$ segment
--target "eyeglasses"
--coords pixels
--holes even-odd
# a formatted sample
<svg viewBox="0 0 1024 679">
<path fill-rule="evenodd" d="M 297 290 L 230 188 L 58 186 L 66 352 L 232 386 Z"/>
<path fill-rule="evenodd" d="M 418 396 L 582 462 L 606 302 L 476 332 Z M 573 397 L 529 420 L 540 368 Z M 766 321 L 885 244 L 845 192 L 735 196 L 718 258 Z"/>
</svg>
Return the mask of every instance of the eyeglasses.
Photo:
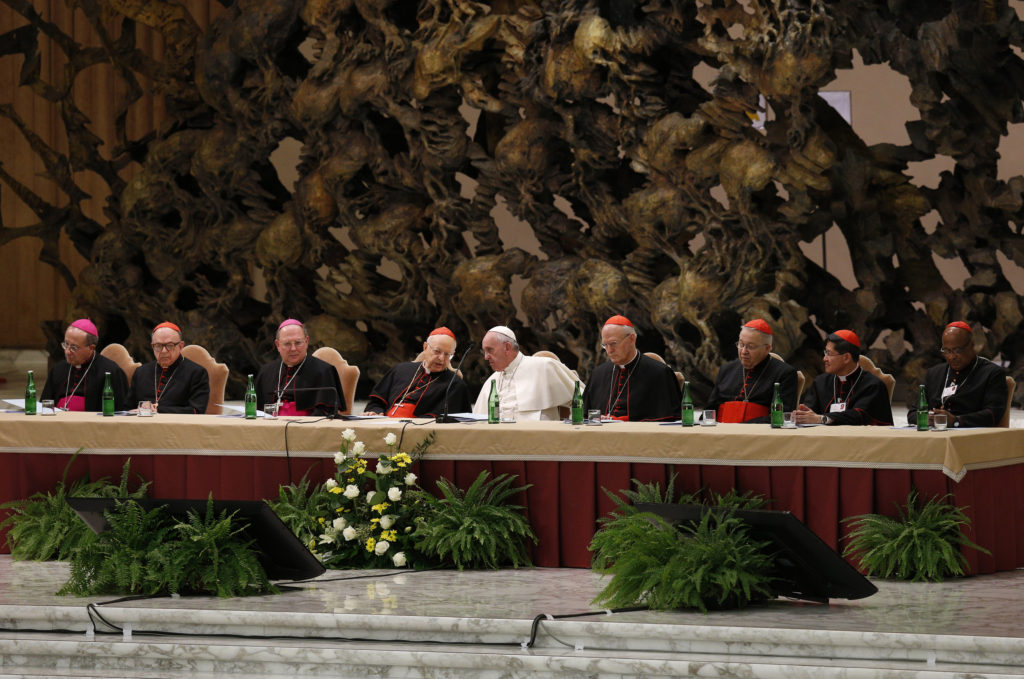
<svg viewBox="0 0 1024 679">
<path fill-rule="evenodd" d="M 174 342 L 170 343 L 152 343 L 151 347 L 155 354 L 162 351 L 172 352 L 174 348 L 179 346 L 181 342 Z"/>
<path fill-rule="evenodd" d="M 839 353 L 835 352 L 831 352 L 827 350 L 825 350 L 822 354 L 826 357 L 834 358 L 843 355 L 843 353 L 850 353 L 848 352 Z"/>
<path fill-rule="evenodd" d="M 68 344 L 67 342 L 62 342 L 61 347 L 65 350 L 73 353 L 77 352 L 81 350 L 86 347 L 80 347 L 76 345 L 72 344 Z"/>
<path fill-rule="evenodd" d="M 736 348 L 741 351 L 745 349 L 749 351 L 753 351 L 759 348 L 768 345 L 766 344 L 747 344 L 741 341 L 737 341 Z"/>
<path fill-rule="evenodd" d="M 944 356 L 947 356 L 951 354 L 959 356 L 969 349 L 970 344 L 966 344 L 960 347 L 948 348 L 944 347 L 940 349 L 940 353 Z"/>
<path fill-rule="evenodd" d="M 298 340 L 300 341 L 282 342 L 278 342 L 279 346 L 289 350 L 301 348 L 306 344 L 306 340 Z"/>
<path fill-rule="evenodd" d="M 601 344 L 601 348 L 605 350 L 614 349 L 619 345 L 627 341 L 625 338 L 621 340 L 612 341 Z"/>
<path fill-rule="evenodd" d="M 433 356 L 437 357 L 442 356 L 446 356 L 450 359 L 454 356 L 454 352 L 445 352 L 444 350 L 433 347 L 428 344 L 427 348 L 431 352 Z"/>
</svg>

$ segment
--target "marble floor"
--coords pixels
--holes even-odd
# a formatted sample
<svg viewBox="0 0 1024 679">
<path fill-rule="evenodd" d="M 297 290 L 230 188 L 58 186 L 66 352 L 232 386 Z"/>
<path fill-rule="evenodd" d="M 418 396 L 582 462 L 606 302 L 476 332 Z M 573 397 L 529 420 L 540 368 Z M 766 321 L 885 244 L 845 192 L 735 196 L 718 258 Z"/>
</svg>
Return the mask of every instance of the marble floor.
<svg viewBox="0 0 1024 679">
<path fill-rule="evenodd" d="M 63 598 L 54 594 L 67 577 L 67 564 L 16 562 L 6 555 L 0 558 L 0 676 L 287 676 L 293 672 L 281 657 L 300 658 L 310 676 L 459 677 L 617 676 L 874 677 L 1024 677 L 1024 571 L 931 583 L 876 582 L 880 593 L 858 601 L 834 600 L 828 606 L 778 598 L 737 612 L 605 612 L 589 604 L 603 586 L 601 576 L 584 569 L 530 569 L 491 571 L 332 571 L 272 596 L 226 599 L 191 597 L 111 601 L 117 597 Z M 94 603 L 118 631 L 114 642 L 101 641 L 102 623 L 91 636 L 88 605 Z M 254 668 L 252 644 L 274 638 L 273 663 Z M 344 653 L 374 651 L 377 670 L 371 671 Z M 74 646 L 72 661 L 47 660 L 61 644 Z M 184 653 L 190 663 L 164 673 Z M 91 665 L 80 660 L 91 652 L 102 658 Z M 119 630 L 131 626 L 135 640 Z"/>
</svg>

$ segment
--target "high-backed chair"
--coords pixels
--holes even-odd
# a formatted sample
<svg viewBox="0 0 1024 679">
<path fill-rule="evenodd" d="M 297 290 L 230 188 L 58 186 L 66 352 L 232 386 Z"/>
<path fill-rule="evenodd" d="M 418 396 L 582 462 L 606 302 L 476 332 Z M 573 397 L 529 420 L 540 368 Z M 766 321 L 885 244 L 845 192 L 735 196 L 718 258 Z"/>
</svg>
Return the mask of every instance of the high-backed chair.
<svg viewBox="0 0 1024 679">
<path fill-rule="evenodd" d="M 797 378 L 798 386 L 796 398 L 796 403 L 799 405 L 801 396 L 806 384 L 806 379 L 804 373 L 797 369 Z M 783 361 L 782 357 L 778 354 L 774 352 L 770 352 L 770 356 L 779 360 L 779 361 Z M 892 392 L 890 389 L 890 401 Z"/>
<path fill-rule="evenodd" d="M 191 344 L 184 347 L 181 352 L 185 358 L 201 366 L 207 371 L 209 379 L 209 398 L 205 412 L 209 414 L 221 414 L 223 409 L 221 405 L 224 400 L 226 385 L 229 373 L 229 369 L 225 364 L 217 362 L 204 346 Z"/>
<path fill-rule="evenodd" d="M 126 375 L 128 383 L 130 384 L 135 370 L 142 364 L 135 361 L 125 347 L 118 343 L 112 343 L 103 348 L 100 352 L 101 355 L 115 362 Z"/>
<path fill-rule="evenodd" d="M 658 354 L 653 352 L 644 352 L 644 356 L 650 358 L 667 365 L 666 361 Z M 681 389 L 684 381 L 684 374 L 678 371 L 673 371 L 676 377 Z"/>
<path fill-rule="evenodd" d="M 891 405 L 895 384 L 895 379 L 891 374 L 885 373 L 879 368 L 874 363 L 870 358 L 862 354 L 859 360 L 859 365 L 861 369 L 874 375 L 880 379 L 886 387 L 889 397 Z"/>
<path fill-rule="evenodd" d="M 351 414 L 355 392 L 360 372 L 359 368 L 348 363 L 337 350 L 331 347 L 321 347 L 313 352 L 313 356 L 334 366 L 338 373 L 345 397 L 345 409 L 339 414 Z"/>
<path fill-rule="evenodd" d="M 539 350 L 534 353 L 533 356 L 538 357 L 545 357 L 561 362 L 561 359 L 553 352 L 546 350 Z M 571 413 L 569 408 L 564 406 L 559 406 L 559 416 L 564 419 L 569 417 Z M 570 370 L 576 380 L 579 380 L 578 373 L 574 370 Z"/>
<path fill-rule="evenodd" d="M 1010 376 L 1006 376 L 1007 396 L 1006 407 L 1002 418 L 998 426 L 1003 427 L 1009 427 L 1010 423 L 1010 412 L 1012 405 L 1012 399 L 1014 394 L 1016 383 L 1014 379 Z"/>
</svg>

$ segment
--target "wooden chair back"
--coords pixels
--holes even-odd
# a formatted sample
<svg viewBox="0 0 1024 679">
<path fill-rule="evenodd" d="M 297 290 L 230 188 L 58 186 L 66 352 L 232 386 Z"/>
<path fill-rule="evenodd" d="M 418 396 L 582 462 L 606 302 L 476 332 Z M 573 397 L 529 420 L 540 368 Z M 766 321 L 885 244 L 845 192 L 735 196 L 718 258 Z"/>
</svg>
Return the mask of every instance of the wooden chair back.
<svg viewBox="0 0 1024 679">
<path fill-rule="evenodd" d="M 1010 412 L 1012 405 L 1012 399 L 1014 394 L 1016 383 L 1014 379 L 1010 376 L 1006 376 L 1007 396 L 1006 407 L 1002 418 L 998 426 L 1006 428 L 1010 427 Z"/>
<path fill-rule="evenodd" d="M 797 369 L 797 378 L 798 386 L 796 398 L 796 402 L 798 406 L 801 401 L 801 396 L 806 384 L 806 379 L 804 373 Z M 778 354 L 774 352 L 770 352 L 770 356 L 780 361 L 783 361 L 782 357 Z M 890 401 L 892 392 L 890 389 Z"/>
<path fill-rule="evenodd" d="M 337 370 L 344 393 L 345 401 L 345 409 L 339 414 L 351 414 L 357 384 L 360 373 L 360 368 L 349 364 L 336 349 L 329 347 L 322 347 L 313 352 L 313 356 L 330 364 Z"/>
<path fill-rule="evenodd" d="M 644 356 L 655 360 L 667 365 L 666 361 L 658 354 L 653 352 L 644 352 Z M 684 375 L 679 371 L 674 371 L 676 378 L 681 390 L 684 380 Z"/>
<path fill-rule="evenodd" d="M 882 381 L 888 392 L 890 403 L 891 405 L 895 384 L 895 379 L 891 374 L 885 373 L 875 365 L 873 361 L 865 355 L 861 355 L 859 359 L 859 365 L 861 369 L 874 375 Z"/>
<path fill-rule="evenodd" d="M 103 348 L 100 352 L 101 355 L 115 362 L 125 374 L 130 385 L 135 370 L 142 364 L 135 361 L 127 350 L 122 344 L 116 343 L 112 343 Z"/>
<path fill-rule="evenodd" d="M 209 382 L 209 399 L 205 410 L 206 414 L 217 415 L 222 414 L 223 409 L 221 405 L 224 401 L 227 379 L 228 381 L 229 369 L 225 364 L 217 362 L 212 356 L 207 349 L 200 345 L 191 344 L 182 348 L 182 356 L 204 368 L 208 374 Z"/>
</svg>

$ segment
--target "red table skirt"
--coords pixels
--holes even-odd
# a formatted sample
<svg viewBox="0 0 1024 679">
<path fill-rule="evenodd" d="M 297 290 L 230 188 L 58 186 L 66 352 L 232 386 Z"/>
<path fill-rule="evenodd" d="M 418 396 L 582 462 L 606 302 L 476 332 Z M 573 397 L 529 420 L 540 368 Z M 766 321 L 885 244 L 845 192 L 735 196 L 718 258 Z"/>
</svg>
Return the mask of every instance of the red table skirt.
<svg viewBox="0 0 1024 679">
<path fill-rule="evenodd" d="M 588 547 L 598 520 L 615 506 L 602 490 L 631 489 L 631 479 L 665 485 L 673 473 L 677 492 L 692 492 L 703 488 L 718 493 L 751 491 L 773 499 L 770 509 L 791 511 L 837 552 L 847 531 L 842 518 L 871 512 L 894 516 L 913 487 L 924 497 L 952 494 L 957 505 L 963 508 L 972 521 L 967 537 L 993 552 L 989 555 L 965 549 L 971 574 L 1011 570 L 1024 565 L 1024 501 L 1024 464 L 970 471 L 958 484 L 939 471 L 819 467 L 688 465 L 619 462 L 495 461 L 427 460 L 419 462 L 420 486 L 434 490 L 437 478 L 446 477 L 465 489 L 482 470 L 519 475 L 517 485 L 533 484 L 519 503 L 527 507 L 528 517 L 539 541 L 532 554 L 534 565 L 546 567 L 590 567 Z M 279 457 L 234 456 L 136 455 L 131 460 L 132 473 L 152 482 L 150 496 L 157 498 L 206 498 L 243 500 L 277 498 L 279 484 L 289 481 L 287 461 Z M 51 454 L 0 453 L 0 502 L 25 498 L 36 492 L 54 489 L 71 455 Z M 69 483 L 87 474 L 92 480 L 105 476 L 116 482 L 127 456 L 81 454 L 67 475 Z M 332 459 L 293 458 L 292 477 L 296 482 L 304 475 L 321 482 L 335 471 Z M 0 551 L 9 551 L 4 539 Z"/>
</svg>

